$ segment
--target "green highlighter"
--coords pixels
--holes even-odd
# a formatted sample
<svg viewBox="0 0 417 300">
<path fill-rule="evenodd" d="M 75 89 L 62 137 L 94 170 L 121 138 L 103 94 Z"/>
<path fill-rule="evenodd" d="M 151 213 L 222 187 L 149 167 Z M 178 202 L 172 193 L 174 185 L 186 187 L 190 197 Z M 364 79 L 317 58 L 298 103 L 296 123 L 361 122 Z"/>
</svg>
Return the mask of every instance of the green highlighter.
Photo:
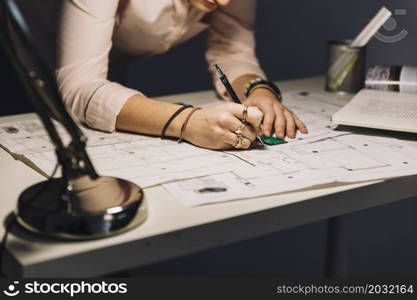
<svg viewBox="0 0 417 300">
<path fill-rule="evenodd" d="M 275 136 L 268 137 L 262 136 L 260 137 L 264 144 L 271 146 L 282 144 L 288 143 L 283 139 L 280 139 Z"/>
</svg>

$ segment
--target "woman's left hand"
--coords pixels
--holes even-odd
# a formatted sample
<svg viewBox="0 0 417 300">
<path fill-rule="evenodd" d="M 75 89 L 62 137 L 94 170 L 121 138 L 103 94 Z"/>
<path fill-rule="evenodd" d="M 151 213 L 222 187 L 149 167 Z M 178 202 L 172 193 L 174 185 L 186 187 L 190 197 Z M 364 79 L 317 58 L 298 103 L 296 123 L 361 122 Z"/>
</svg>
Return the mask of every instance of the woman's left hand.
<svg viewBox="0 0 417 300">
<path fill-rule="evenodd" d="M 245 100 L 243 104 L 256 107 L 263 112 L 264 116 L 262 134 L 268 138 L 274 134 L 279 138 L 283 139 L 287 136 L 289 138 L 295 138 L 298 129 L 301 133 L 307 134 L 308 130 L 305 124 L 289 109 L 283 105 L 271 91 L 262 88 L 256 90 Z"/>
</svg>

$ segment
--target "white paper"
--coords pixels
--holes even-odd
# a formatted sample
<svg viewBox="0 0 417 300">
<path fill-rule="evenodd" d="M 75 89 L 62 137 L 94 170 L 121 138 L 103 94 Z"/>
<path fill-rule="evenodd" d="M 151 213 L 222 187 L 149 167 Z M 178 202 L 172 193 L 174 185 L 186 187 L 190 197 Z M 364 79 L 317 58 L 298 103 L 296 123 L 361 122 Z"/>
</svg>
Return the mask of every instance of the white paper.
<svg viewBox="0 0 417 300">
<path fill-rule="evenodd" d="M 241 166 L 244 162 L 228 154 L 217 151 L 212 151 L 196 147 L 186 143 L 179 144 L 174 141 L 163 141 L 158 138 L 118 132 L 109 134 L 89 129 L 83 127 L 83 131 L 88 138 L 87 151 L 97 172 L 101 175 L 118 177 L 132 181 L 145 188 L 167 182 L 207 175 L 226 172 Z M 0 144 L 17 158 L 29 163 L 28 164 L 45 175 L 51 174 L 56 164 L 56 156 L 49 138 L 40 121 L 36 120 L 0 124 Z M 69 142 L 69 137 L 63 128 L 56 123 L 63 140 Z"/>
<path fill-rule="evenodd" d="M 87 151 L 99 175 L 115 176 L 130 180 L 144 187 L 148 187 L 161 184 L 187 207 L 233 200 L 251 198 L 287 192 L 335 182 L 356 182 L 417 174 L 417 147 L 405 142 L 392 138 L 368 136 L 335 130 L 336 125 L 330 123 L 330 117 L 342 106 L 323 95 L 290 93 L 284 96 L 285 102 L 308 126 L 310 133 L 306 135 L 300 134 L 286 144 L 246 151 L 230 151 L 226 152 L 214 151 L 198 148 L 186 143 L 179 144 L 174 141 L 163 141 L 157 138 L 119 132 L 110 134 L 82 128 L 88 138 Z M 50 174 L 56 163 L 56 157 L 48 136 L 38 120 L 0 124 L 0 144 L 17 157 L 24 157 L 46 174 Z M 63 129 L 59 130 L 67 144 L 69 138 Z"/>
<path fill-rule="evenodd" d="M 223 174 L 198 178 L 174 183 L 165 184 L 163 186 L 187 206 L 195 206 L 204 204 L 257 197 L 281 193 L 336 182 L 356 182 L 365 181 L 417 174 L 417 147 L 405 142 L 391 138 L 369 136 L 334 130 L 335 126 L 329 120 L 331 115 L 339 109 L 341 105 L 327 104 L 325 98 L 319 95 L 302 96 L 298 94 L 292 94 L 285 97 L 287 105 L 307 124 L 311 133 L 307 135 L 301 135 L 296 139 L 286 144 L 254 150 L 237 152 L 229 152 L 250 164 L 239 169 Z M 212 187 L 224 187 L 216 189 Z"/>
<path fill-rule="evenodd" d="M 402 131 L 417 133 L 417 95 L 413 94 L 400 93 L 381 91 L 367 90 L 363 90 L 350 102 L 333 116 L 333 121 L 338 124 L 358 126 L 391 130 Z"/>
</svg>

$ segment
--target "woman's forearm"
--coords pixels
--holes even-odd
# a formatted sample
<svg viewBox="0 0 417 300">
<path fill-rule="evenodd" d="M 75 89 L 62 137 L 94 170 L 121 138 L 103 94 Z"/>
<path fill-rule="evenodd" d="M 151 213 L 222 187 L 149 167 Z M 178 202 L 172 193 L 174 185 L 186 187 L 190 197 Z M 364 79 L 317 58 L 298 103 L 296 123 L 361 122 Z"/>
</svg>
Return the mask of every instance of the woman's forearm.
<svg viewBox="0 0 417 300">
<path fill-rule="evenodd" d="M 248 109 L 246 123 L 242 131 L 240 140 L 234 132 L 237 128 L 241 127 L 242 123 L 239 119 L 244 109 L 243 105 L 232 103 L 224 103 L 219 105 L 209 107 L 196 110 L 190 108 L 180 114 L 176 117 L 168 128 L 166 135 L 173 137 L 179 137 L 184 124 L 188 125 L 184 129 L 182 138 L 190 143 L 200 147 L 216 150 L 220 150 L 229 149 L 235 147 L 246 149 L 250 147 L 251 143 L 256 137 L 256 133 L 260 131 L 260 124 L 262 120 L 262 114 L 260 110 L 254 107 Z M 120 130 L 145 134 L 160 136 L 163 128 L 169 118 L 177 111 L 181 106 L 173 104 L 151 99 L 138 95 L 134 95 L 125 104 L 118 116 L 116 122 L 116 127 Z"/>
<path fill-rule="evenodd" d="M 163 127 L 167 121 L 175 112 L 181 106 L 174 104 L 160 101 L 145 97 L 138 94 L 131 97 L 125 104 L 117 117 L 116 124 L 116 128 L 120 130 L 151 135 L 160 136 Z M 245 100 L 244 90 L 246 86 L 250 81 L 259 77 L 259 76 L 252 74 L 244 74 L 232 82 L 233 87 L 241 100 L 241 102 Z M 166 134 L 168 136 L 179 137 L 181 127 L 188 113 L 184 112 L 177 116 L 168 128 Z"/>
<path fill-rule="evenodd" d="M 116 124 L 116 128 L 120 130 L 151 135 L 160 136 L 164 125 L 180 106 L 175 104 L 155 100 L 139 95 L 134 95 L 125 104 L 117 117 Z M 166 136 L 179 137 L 180 133 L 180 129 L 188 113 L 184 112 L 177 117 L 176 117 L 166 131 Z"/>
<path fill-rule="evenodd" d="M 142 96 L 138 94 L 131 97 L 125 104 L 117 117 L 116 124 L 116 128 L 119 130 L 145 134 L 160 136 L 163 127 L 172 114 L 181 106 L 178 105 L 156 100 Z M 233 81 L 232 85 L 242 102 L 245 98 L 244 93 L 245 86 L 252 80 L 259 77 L 259 76 L 251 74 L 245 74 Z M 188 113 L 184 112 L 174 119 L 174 120 L 169 127 L 166 134 L 170 136 L 178 137 L 180 133 L 180 129 Z"/>
</svg>

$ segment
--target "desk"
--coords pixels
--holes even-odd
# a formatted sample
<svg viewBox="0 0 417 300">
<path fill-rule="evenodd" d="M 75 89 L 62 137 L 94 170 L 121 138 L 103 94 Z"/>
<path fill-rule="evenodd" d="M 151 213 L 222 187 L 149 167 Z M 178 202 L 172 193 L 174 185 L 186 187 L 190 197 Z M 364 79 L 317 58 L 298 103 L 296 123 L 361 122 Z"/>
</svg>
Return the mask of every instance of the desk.
<svg viewBox="0 0 417 300">
<path fill-rule="evenodd" d="M 161 187 L 155 187 L 144 190 L 149 206 L 149 217 L 143 225 L 127 233 L 107 239 L 79 242 L 59 241 L 38 237 L 16 230 L 9 237 L 5 267 L 7 275 L 30 277 L 88 277 L 103 275 L 145 265 L 239 241 L 245 240 L 308 223 L 326 219 L 416 196 L 417 192 L 416 188 L 417 176 L 410 176 L 390 180 L 324 187 L 259 198 L 255 201 L 250 199 L 192 208 L 185 208 Z M 2 220 L 14 209 L 18 196 L 25 188 L 44 179 L 41 175 L 13 158 L 4 151 L 0 149 L 0 189 L 2 193 L 2 203 L 0 214 Z M 322 89 L 324 82 L 323 77 L 282 82 L 280 84 L 284 91 L 303 91 L 324 93 Z M 205 104 L 215 97 L 211 91 L 166 97 L 162 99 L 172 102 L 187 102 L 197 105 Z M 34 114 L 28 114 L 0 118 L 0 123 L 34 118 Z M 335 101 L 346 101 L 347 97 L 335 96 Z M 4 233 L 4 228 L 0 227 L 0 234 Z"/>
</svg>

